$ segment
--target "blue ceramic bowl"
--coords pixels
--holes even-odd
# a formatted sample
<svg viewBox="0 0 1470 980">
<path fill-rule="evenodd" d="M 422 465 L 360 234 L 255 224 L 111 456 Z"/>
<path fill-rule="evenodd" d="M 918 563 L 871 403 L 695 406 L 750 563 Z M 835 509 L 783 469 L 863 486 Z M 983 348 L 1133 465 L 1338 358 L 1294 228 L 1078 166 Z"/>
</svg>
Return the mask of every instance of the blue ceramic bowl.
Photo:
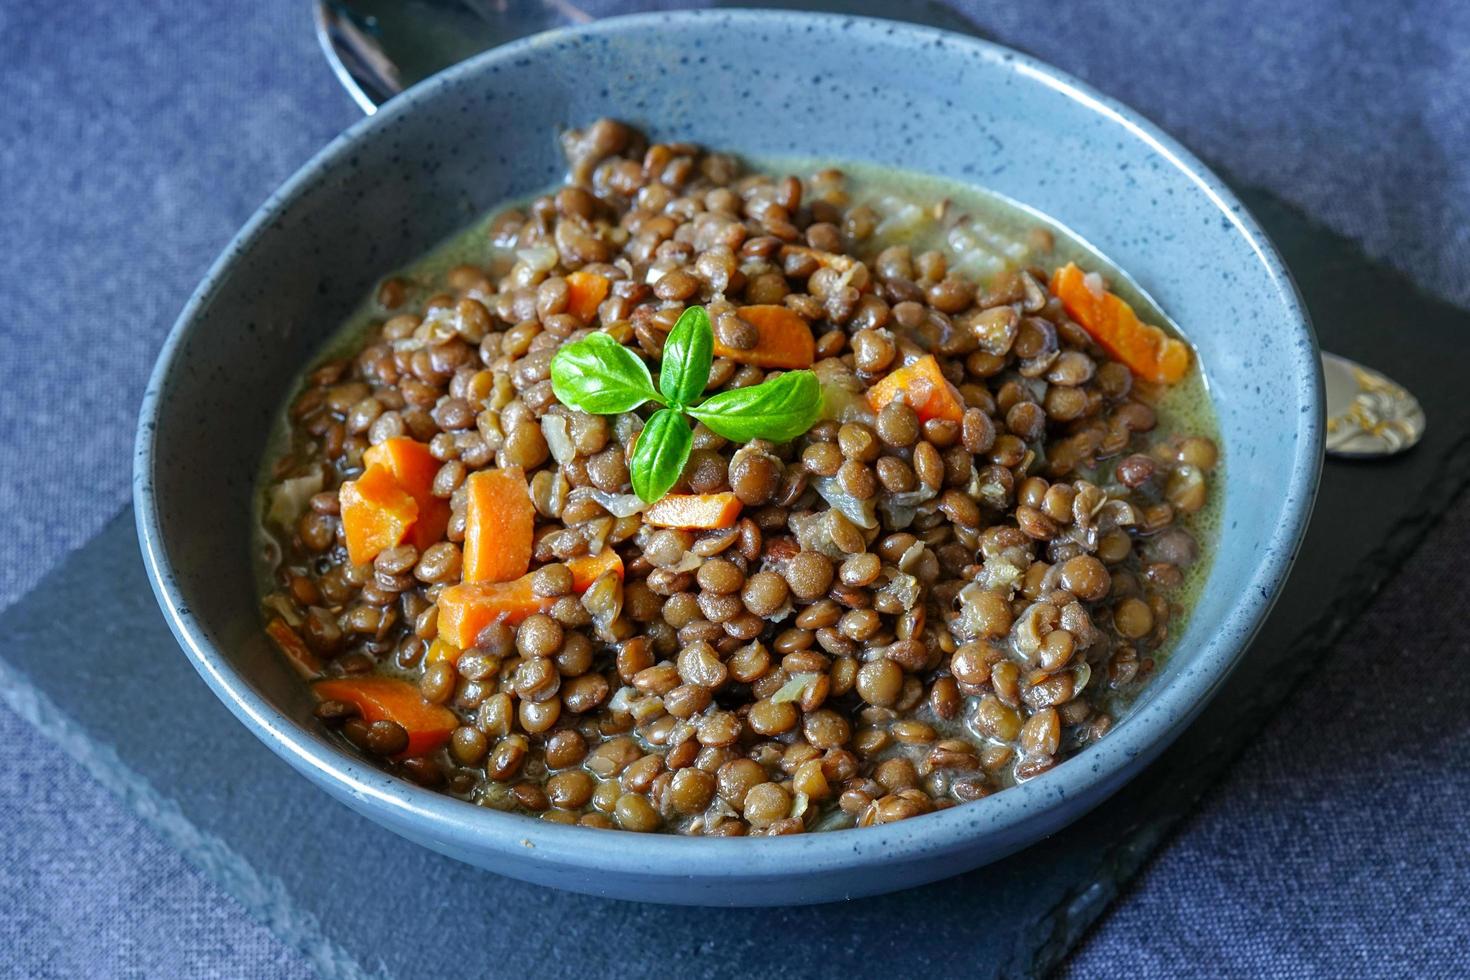
<svg viewBox="0 0 1470 980">
<path fill-rule="evenodd" d="M 1317 351 L 1301 302 L 1278 255 L 1232 193 L 1194 157 L 1135 113 L 1045 65 L 991 43 L 896 23 L 781 12 L 707 12 L 633 16 L 546 34 L 496 49 L 424 83 L 341 135 L 271 197 L 216 262 L 167 338 L 142 407 L 134 485 L 139 536 L 157 598 L 187 655 L 221 700 L 271 749 L 345 805 L 427 847 L 500 873 L 587 893 L 663 902 L 736 905 L 809 903 L 894 890 L 966 871 L 1050 834 L 1099 804 L 1169 744 L 1221 685 L 1277 596 L 1307 521 L 1319 474 L 1322 400 Z M 877 828 L 768 839 L 700 839 L 591 831 L 483 809 L 388 776 L 327 738 L 312 719 L 309 692 L 262 636 L 250 561 L 253 485 L 268 433 L 298 373 L 373 282 L 503 200 L 552 184 L 563 170 L 553 130 L 605 115 L 628 119 L 660 138 L 687 139 L 756 156 L 796 155 L 876 162 L 980 183 L 1060 218 L 1132 272 L 1190 332 L 1215 396 L 1226 454 L 1223 531 L 1208 583 L 1172 658 L 1106 740 L 1036 779 L 975 803 Z"/>
</svg>

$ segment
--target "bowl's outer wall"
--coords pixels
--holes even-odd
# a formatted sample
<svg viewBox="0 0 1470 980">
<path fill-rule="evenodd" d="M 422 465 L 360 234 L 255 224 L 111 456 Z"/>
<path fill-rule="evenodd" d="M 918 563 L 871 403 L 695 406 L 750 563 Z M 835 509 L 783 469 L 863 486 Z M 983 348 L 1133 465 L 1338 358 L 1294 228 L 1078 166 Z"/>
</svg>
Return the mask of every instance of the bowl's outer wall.
<svg viewBox="0 0 1470 980">
<path fill-rule="evenodd" d="M 998 858 L 1085 812 L 1165 746 L 1223 680 L 1276 594 L 1306 520 L 1316 483 L 1321 405 L 1314 344 L 1288 275 L 1233 198 L 1174 145 L 1062 76 L 998 47 L 908 26 L 794 14 L 688 13 L 619 19 L 498 49 L 423 85 L 338 139 L 272 198 L 221 259 L 171 334 L 144 405 L 136 480 L 140 529 L 161 601 L 196 666 L 231 708 L 282 756 L 357 810 L 430 847 L 499 871 L 568 888 L 651 900 L 751 904 L 826 900 L 931 880 Z M 301 369 L 377 280 L 505 199 L 546 187 L 563 172 L 555 132 L 603 115 L 626 119 L 662 139 L 685 139 L 754 155 L 864 160 L 977 182 L 1059 217 L 1133 273 L 1185 328 L 1200 352 L 1215 398 L 1227 460 L 1223 533 L 1207 586 L 1174 655 L 1137 707 L 1103 743 L 1034 782 L 977 804 L 880 830 L 758 842 L 625 838 L 589 859 L 581 832 L 483 811 L 400 783 L 330 747 L 309 720 L 310 695 L 261 635 L 250 561 L 254 484 L 268 432 Z"/>
</svg>

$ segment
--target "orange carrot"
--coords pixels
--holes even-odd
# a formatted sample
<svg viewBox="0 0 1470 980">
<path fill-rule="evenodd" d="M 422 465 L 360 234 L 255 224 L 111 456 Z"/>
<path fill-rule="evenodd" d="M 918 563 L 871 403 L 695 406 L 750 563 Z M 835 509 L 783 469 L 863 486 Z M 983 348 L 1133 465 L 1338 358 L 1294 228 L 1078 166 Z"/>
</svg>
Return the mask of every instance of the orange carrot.
<svg viewBox="0 0 1470 980">
<path fill-rule="evenodd" d="M 435 637 L 425 654 L 424 661 L 425 665 L 432 665 L 436 663 L 447 661 L 451 663 L 457 663 L 458 659 L 462 652 L 459 648 L 447 642 L 441 637 Z"/>
<path fill-rule="evenodd" d="M 1128 303 L 1111 292 L 1089 286 L 1084 272 L 1073 262 L 1054 271 L 1050 284 L 1051 291 L 1060 298 L 1068 314 L 1079 324 L 1111 355 L 1123 363 L 1137 376 L 1151 382 L 1171 384 L 1182 379 L 1190 366 L 1190 350 L 1184 342 L 1168 335 L 1161 328 L 1143 322 Z"/>
<path fill-rule="evenodd" d="M 532 555 L 535 512 L 523 471 L 519 468 L 485 470 L 471 474 L 465 482 L 467 494 L 466 526 L 463 550 L 463 581 L 467 583 L 509 581 L 527 573 Z"/>
<path fill-rule="evenodd" d="M 934 418 L 962 421 L 965 406 L 959 393 L 944 376 L 935 358 L 931 355 L 925 355 L 912 363 L 894 370 L 867 391 L 867 398 L 875 413 L 879 412 L 888 402 L 900 397 L 925 421 Z"/>
<path fill-rule="evenodd" d="M 573 576 L 573 590 L 578 593 L 584 592 L 605 573 L 612 571 L 621 579 L 624 573 L 624 567 L 620 556 L 610 548 L 605 548 L 600 554 L 570 559 L 566 563 Z"/>
<path fill-rule="evenodd" d="M 611 283 L 609 279 L 599 274 L 579 270 L 565 276 L 569 291 L 569 297 L 567 311 L 585 322 L 589 322 L 596 316 L 598 308 L 609 293 Z"/>
<path fill-rule="evenodd" d="M 415 498 L 401 487 L 387 468 L 381 465 L 370 465 L 357 480 L 344 483 L 339 490 L 340 511 L 350 560 L 357 565 L 372 561 L 380 551 L 398 545 L 407 536 L 419 513 Z"/>
<path fill-rule="evenodd" d="M 507 582 L 466 583 L 443 589 L 438 599 L 438 634 L 445 642 L 461 649 L 473 647 L 480 632 L 493 622 L 502 621 L 515 626 L 535 613 L 549 610 L 558 599 L 536 595 L 532 587 L 532 574 Z M 574 592 L 583 592 L 604 573 L 612 571 L 621 577 L 623 570 L 621 558 L 609 548 L 594 556 L 571 559 L 566 563 L 573 576 Z"/>
<path fill-rule="evenodd" d="M 648 507 L 644 514 L 645 523 L 657 526 L 697 529 L 719 529 L 734 526 L 742 509 L 742 503 L 733 492 L 718 493 L 686 495 L 672 494 L 663 497 Z"/>
<path fill-rule="evenodd" d="M 299 635 L 282 618 L 272 618 L 266 628 L 267 634 L 274 640 L 278 647 L 301 675 L 308 679 L 319 677 L 322 672 L 323 666 L 320 660 L 306 645 Z"/>
<path fill-rule="evenodd" d="M 356 705 L 362 718 L 369 723 L 384 720 L 396 722 L 408 732 L 409 739 L 407 749 L 398 757 L 403 758 L 426 754 L 443 745 L 459 725 L 458 717 L 448 709 L 425 701 L 417 686 L 401 679 L 372 675 L 324 680 L 312 685 L 318 699 L 348 702 Z"/>
<path fill-rule="evenodd" d="M 442 463 L 433 457 L 426 445 L 407 437 L 394 437 L 368 449 L 363 456 L 364 466 L 381 465 L 390 471 L 399 485 L 413 497 L 418 506 L 418 517 L 411 530 L 411 541 L 421 551 L 443 539 L 450 515 L 449 502 L 434 496 L 431 485 Z"/>
<path fill-rule="evenodd" d="M 728 347 L 715 338 L 713 347 L 715 356 L 725 357 L 740 363 L 766 368 L 794 369 L 811 368 L 815 358 L 815 341 L 810 327 L 800 315 L 782 305 L 765 304 L 740 307 L 736 313 L 757 329 L 757 343 L 752 349 L 744 350 Z"/>
</svg>

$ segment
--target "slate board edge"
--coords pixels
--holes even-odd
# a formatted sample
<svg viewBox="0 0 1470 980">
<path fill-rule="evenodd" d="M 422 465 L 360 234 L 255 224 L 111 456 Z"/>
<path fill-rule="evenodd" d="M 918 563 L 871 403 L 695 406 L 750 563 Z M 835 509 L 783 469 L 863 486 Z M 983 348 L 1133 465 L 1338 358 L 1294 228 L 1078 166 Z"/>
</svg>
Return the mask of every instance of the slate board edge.
<svg viewBox="0 0 1470 980">
<path fill-rule="evenodd" d="M 1453 442 L 1419 502 L 1414 515 L 1403 520 L 1372 551 L 1321 618 L 1298 629 L 1290 645 L 1303 655 L 1287 661 L 1293 669 L 1277 674 L 1271 687 L 1240 711 L 1240 726 L 1209 741 L 1209 758 L 1222 760 L 1218 765 L 1182 767 L 1167 793 L 1162 786 L 1152 797 L 1167 802 L 1154 819 L 1137 824 L 1103 853 L 1087 885 L 1072 892 L 1036 925 L 1050 934 L 1040 943 L 1017 942 L 1010 966 L 999 971 L 1002 978 L 1045 975 L 1057 968 L 1208 792 L 1218 784 L 1266 724 L 1342 636 L 1365 613 L 1370 602 L 1417 552 L 1428 532 L 1460 494 L 1470 487 L 1470 432 Z M 1172 757 L 1168 752 L 1155 766 L 1168 764 Z M 1348 466 L 1373 464 L 1337 463 Z"/>
<path fill-rule="evenodd" d="M 191 864 L 240 902 L 249 915 L 267 927 L 280 941 L 303 955 L 322 976 L 334 980 L 390 980 L 384 972 L 367 972 L 353 956 L 327 936 L 314 915 L 295 904 L 281 880 L 260 874 L 253 865 L 223 840 L 198 828 L 182 813 L 176 802 L 157 792 L 150 782 L 124 763 L 113 747 L 89 738 L 62 709 L 5 660 L 0 657 L 0 700 L 69 756 L 130 811 L 177 850 Z M 129 504 L 104 527 L 122 518 L 131 521 Z M 44 588 L 53 570 L 35 588 Z"/>
</svg>

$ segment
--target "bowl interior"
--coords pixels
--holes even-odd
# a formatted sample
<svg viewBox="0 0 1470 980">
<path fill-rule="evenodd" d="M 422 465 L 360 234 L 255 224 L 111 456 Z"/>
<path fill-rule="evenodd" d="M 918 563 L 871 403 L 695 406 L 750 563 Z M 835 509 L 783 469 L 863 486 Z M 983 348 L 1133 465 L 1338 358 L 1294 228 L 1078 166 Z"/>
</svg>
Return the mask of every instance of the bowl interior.
<svg viewBox="0 0 1470 980">
<path fill-rule="evenodd" d="M 303 761 L 335 778 L 371 773 L 326 742 L 309 719 L 309 693 L 262 636 L 250 559 L 254 483 L 268 433 L 299 372 L 376 280 L 500 202 L 550 185 L 563 171 L 555 133 L 605 114 L 627 119 L 658 138 L 691 140 L 751 156 L 795 156 L 870 161 L 979 183 L 1056 216 L 1131 271 L 1186 330 L 1202 356 L 1220 421 L 1227 471 L 1222 531 L 1211 575 L 1174 654 L 1132 714 L 1084 759 L 967 810 L 1015 811 L 1081 787 L 1156 749 L 1217 686 L 1273 598 L 1305 520 L 1315 486 L 1320 407 L 1314 344 L 1288 277 L 1241 207 L 1188 155 L 1119 108 L 1039 64 L 989 44 L 883 22 L 782 14 L 643 15 L 535 38 L 488 54 L 426 84 L 344 134 L 272 198 L 220 260 L 171 335 L 145 403 L 137 475 L 140 525 L 160 593 L 196 664 L 227 701 Z M 381 791 L 416 800 L 422 792 L 396 783 Z M 506 819 L 468 807 L 475 819 Z"/>
</svg>

